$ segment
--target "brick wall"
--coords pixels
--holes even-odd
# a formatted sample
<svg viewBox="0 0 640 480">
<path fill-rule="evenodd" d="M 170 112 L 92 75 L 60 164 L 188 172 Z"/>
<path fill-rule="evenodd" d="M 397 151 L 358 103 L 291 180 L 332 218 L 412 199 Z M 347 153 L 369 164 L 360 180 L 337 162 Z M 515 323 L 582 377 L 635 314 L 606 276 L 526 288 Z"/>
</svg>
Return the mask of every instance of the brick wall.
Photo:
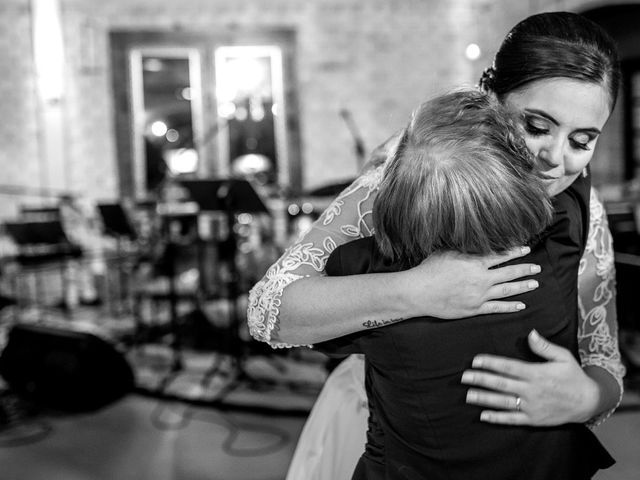
<svg viewBox="0 0 640 480">
<path fill-rule="evenodd" d="M 223 30 L 232 26 L 247 27 L 294 27 L 297 31 L 297 75 L 302 143 L 303 181 L 307 188 L 355 175 L 357 168 L 351 137 L 339 115 L 340 109 L 347 108 L 351 111 L 368 148 L 372 148 L 404 123 L 414 106 L 422 99 L 450 85 L 472 81 L 472 64 L 464 58 L 464 48 L 470 40 L 467 26 L 472 23 L 470 1 L 433 0 L 429 1 L 345 0 L 308 1 L 280 0 L 275 2 L 215 0 L 206 2 L 191 0 L 175 4 L 136 0 L 101 1 L 65 2 L 66 31 L 75 31 L 79 22 L 89 22 L 99 40 L 94 42 L 96 62 L 105 66 L 107 53 L 104 38 L 109 28 L 146 29 L 178 28 L 198 30 Z M 107 108 L 94 113 L 94 120 L 111 121 L 109 105 L 103 102 L 104 92 L 89 91 L 76 98 L 77 104 L 71 106 L 71 115 L 78 115 L 80 103 Z M 70 55 L 83 44 L 69 45 Z M 103 80 L 100 72 L 93 72 L 94 80 Z M 101 149 L 103 157 L 114 153 L 109 149 Z M 76 78 L 75 83 L 82 84 L 82 78 Z"/>
<path fill-rule="evenodd" d="M 38 148 L 38 140 L 40 133 L 40 125 L 34 71 L 32 57 L 31 28 L 28 2 L 14 0 L 0 2 L 0 115 L 0 186 L 28 186 L 37 187 L 41 185 L 40 170 L 40 152 Z M 18 197 L 9 194 L 15 190 L 0 189 L 0 217 L 13 213 L 13 205 Z"/>
<path fill-rule="evenodd" d="M 343 107 L 350 110 L 369 150 L 404 123 L 413 107 L 423 99 L 454 85 L 475 83 L 482 69 L 488 65 L 504 34 L 518 20 L 536 11 L 566 9 L 575 11 L 614 2 L 565 1 L 453 0 L 187 0 L 174 2 L 150 0 L 61 0 L 66 62 L 66 90 L 62 103 L 64 122 L 66 186 L 97 199 L 117 195 L 117 175 L 108 38 L 109 29 L 166 29 L 223 30 L 232 27 L 284 27 L 297 29 L 297 80 L 299 92 L 303 182 L 306 189 L 356 175 L 356 162 L 351 137 L 338 113 Z M 0 184 L 39 186 L 42 157 L 38 147 L 39 117 L 35 90 L 28 0 L 3 0 L 0 6 L 0 108 L 4 121 L 0 123 Z M 611 142 L 603 138 L 599 155 L 610 161 L 598 163 L 593 176 L 614 180 L 620 158 L 617 118 L 610 124 Z M 484 55 L 476 62 L 464 58 L 465 46 L 472 41 L 480 44 Z M 15 201 L 5 195 L 0 196 L 0 216 L 11 212 Z"/>
</svg>

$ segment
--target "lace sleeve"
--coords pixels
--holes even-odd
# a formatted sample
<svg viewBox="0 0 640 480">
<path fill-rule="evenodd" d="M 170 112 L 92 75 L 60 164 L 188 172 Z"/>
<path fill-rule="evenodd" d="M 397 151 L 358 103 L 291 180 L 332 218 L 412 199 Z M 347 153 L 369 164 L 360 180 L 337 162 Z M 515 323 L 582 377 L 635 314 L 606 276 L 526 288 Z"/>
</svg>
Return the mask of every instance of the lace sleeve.
<svg viewBox="0 0 640 480">
<path fill-rule="evenodd" d="M 598 366 L 610 373 L 620 386 L 620 397 L 623 390 L 622 379 L 626 371 L 622 364 L 618 344 L 618 332 L 615 299 L 615 272 L 612 240 L 603 205 L 592 188 L 590 202 L 590 221 L 588 238 L 585 251 L 580 262 L 578 282 L 580 317 L 578 331 L 579 353 L 582 366 Z M 617 407 L 597 416 L 589 422 L 590 426 L 598 425 L 614 412 Z"/>
<path fill-rule="evenodd" d="M 275 264 L 271 266 L 263 278 L 250 290 L 247 316 L 250 333 L 255 339 L 269 343 L 272 347 L 290 347 L 295 346 L 278 341 L 278 317 L 281 298 L 284 288 L 300 278 L 324 274 L 324 267 L 331 252 L 338 246 L 354 239 L 372 235 L 371 213 L 374 199 L 382 176 L 383 164 L 369 169 L 341 193 L 323 213 L 307 232 L 302 234 L 298 240 L 288 248 Z"/>
</svg>

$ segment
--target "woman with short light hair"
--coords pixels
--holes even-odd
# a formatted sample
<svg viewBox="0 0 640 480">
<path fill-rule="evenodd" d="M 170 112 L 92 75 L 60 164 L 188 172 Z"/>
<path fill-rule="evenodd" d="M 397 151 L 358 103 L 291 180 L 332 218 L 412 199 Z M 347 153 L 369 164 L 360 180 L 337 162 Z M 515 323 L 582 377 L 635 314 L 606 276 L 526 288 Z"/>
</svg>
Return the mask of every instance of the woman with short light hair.
<svg viewBox="0 0 640 480">
<path fill-rule="evenodd" d="M 484 479 L 507 480 L 589 479 L 599 469 L 609 467 L 614 461 L 584 424 L 569 423 L 551 428 L 495 425 L 478 421 L 481 413 L 465 404 L 466 388 L 460 381 L 479 351 L 523 361 L 535 360 L 526 341 L 533 330 L 579 357 L 576 336 L 579 315 L 575 287 L 579 262 L 585 246 L 588 211 L 589 181 L 582 177 L 553 199 L 553 211 L 544 173 L 531 154 L 508 110 L 495 99 L 475 90 L 449 93 L 424 103 L 416 110 L 385 167 L 373 210 L 374 236 L 350 242 L 332 251 L 325 268 L 330 276 L 401 272 L 417 265 L 441 249 L 480 255 L 502 253 L 521 244 L 530 245 L 530 259 L 541 265 L 540 288 L 519 298 L 531 307 L 513 314 L 482 315 L 446 322 L 434 317 L 416 317 L 315 345 L 319 350 L 334 354 L 364 354 L 367 397 L 370 413 L 366 447 L 353 476 L 353 480 L 413 479 L 446 480 Z M 522 398 L 513 396 L 513 409 L 520 410 Z"/>
</svg>

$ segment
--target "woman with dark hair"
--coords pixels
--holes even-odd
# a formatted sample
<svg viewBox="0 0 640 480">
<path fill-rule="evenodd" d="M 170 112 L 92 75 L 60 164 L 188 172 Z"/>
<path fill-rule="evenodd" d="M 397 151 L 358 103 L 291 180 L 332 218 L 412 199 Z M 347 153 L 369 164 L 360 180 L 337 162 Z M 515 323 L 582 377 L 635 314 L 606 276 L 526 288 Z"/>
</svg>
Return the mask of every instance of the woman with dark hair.
<svg viewBox="0 0 640 480">
<path fill-rule="evenodd" d="M 459 381 L 479 350 L 525 360 L 535 360 L 527 346 L 527 335 L 533 329 L 578 357 L 576 336 L 578 311 L 575 289 L 579 259 L 584 248 L 590 184 L 584 176 L 553 198 L 553 220 L 548 184 L 505 107 L 489 95 L 476 91 L 458 91 L 427 101 L 417 109 L 386 164 L 373 208 L 374 235 L 347 243 L 333 250 L 324 270 L 330 275 L 398 272 L 416 265 L 435 252 L 444 249 L 474 254 L 500 253 L 523 243 L 531 246 L 530 258 L 543 266 L 539 279 L 541 288 L 520 297 L 532 307 L 513 314 L 494 314 L 447 322 L 431 317 L 419 317 L 317 344 L 318 350 L 338 354 L 365 353 L 366 392 L 371 413 L 365 450 L 352 477 L 359 480 L 421 478 L 432 479 L 589 479 L 596 470 L 612 465 L 612 459 L 585 425 L 576 423 L 544 428 L 496 425 L 477 421 L 479 413 L 465 404 L 465 387 Z"/>
<path fill-rule="evenodd" d="M 496 300 L 537 289 L 537 281 L 530 279 L 516 280 L 539 271 L 539 265 L 529 263 L 492 268 L 526 254 L 527 250 L 515 249 L 506 254 L 481 256 L 442 252 L 430 256 L 419 265 L 405 271 L 330 278 L 323 274 L 327 259 L 336 246 L 373 233 L 371 212 L 387 155 L 375 157 L 366 171 L 334 201 L 309 231 L 292 246 L 251 291 L 248 318 L 252 336 L 278 346 L 310 344 L 415 317 L 428 316 L 449 320 L 487 313 L 507 313 L 533 307 L 515 298 L 505 302 Z M 549 178 L 548 191 L 554 195 L 565 190 L 582 175 L 586 175 L 597 139 L 616 101 L 620 76 L 615 45 L 601 28 L 577 14 L 558 12 L 535 15 L 522 21 L 508 34 L 495 59 L 494 67 L 484 74 L 481 85 L 518 115 L 525 130 L 525 142 Z M 540 336 L 530 335 L 528 341 L 531 351 L 546 361 L 538 363 L 478 353 L 462 380 L 471 386 L 466 402 L 486 407 L 479 419 L 492 423 L 546 426 L 578 422 L 597 423 L 609 414 L 621 399 L 623 370 L 617 346 L 611 241 L 602 205 L 591 191 L 589 232 L 577 282 L 580 316 L 576 333 L 580 363 L 567 348 L 552 344 Z M 302 477 L 296 477 L 298 458 L 317 455 L 312 438 L 319 411 L 330 408 L 326 405 L 317 405 L 302 435 L 289 478 L 319 478 L 310 473 Z M 348 373 L 338 367 L 334 375 Z"/>
</svg>

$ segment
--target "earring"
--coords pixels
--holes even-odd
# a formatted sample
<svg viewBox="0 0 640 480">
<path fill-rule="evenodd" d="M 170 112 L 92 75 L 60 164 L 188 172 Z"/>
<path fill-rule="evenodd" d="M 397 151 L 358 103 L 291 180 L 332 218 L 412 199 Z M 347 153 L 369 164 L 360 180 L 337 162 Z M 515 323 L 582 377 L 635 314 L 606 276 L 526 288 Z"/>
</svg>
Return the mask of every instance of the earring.
<svg viewBox="0 0 640 480">
<path fill-rule="evenodd" d="M 583 170 L 582 174 L 583 178 L 589 177 L 588 176 L 588 169 L 585 167 Z"/>
</svg>

